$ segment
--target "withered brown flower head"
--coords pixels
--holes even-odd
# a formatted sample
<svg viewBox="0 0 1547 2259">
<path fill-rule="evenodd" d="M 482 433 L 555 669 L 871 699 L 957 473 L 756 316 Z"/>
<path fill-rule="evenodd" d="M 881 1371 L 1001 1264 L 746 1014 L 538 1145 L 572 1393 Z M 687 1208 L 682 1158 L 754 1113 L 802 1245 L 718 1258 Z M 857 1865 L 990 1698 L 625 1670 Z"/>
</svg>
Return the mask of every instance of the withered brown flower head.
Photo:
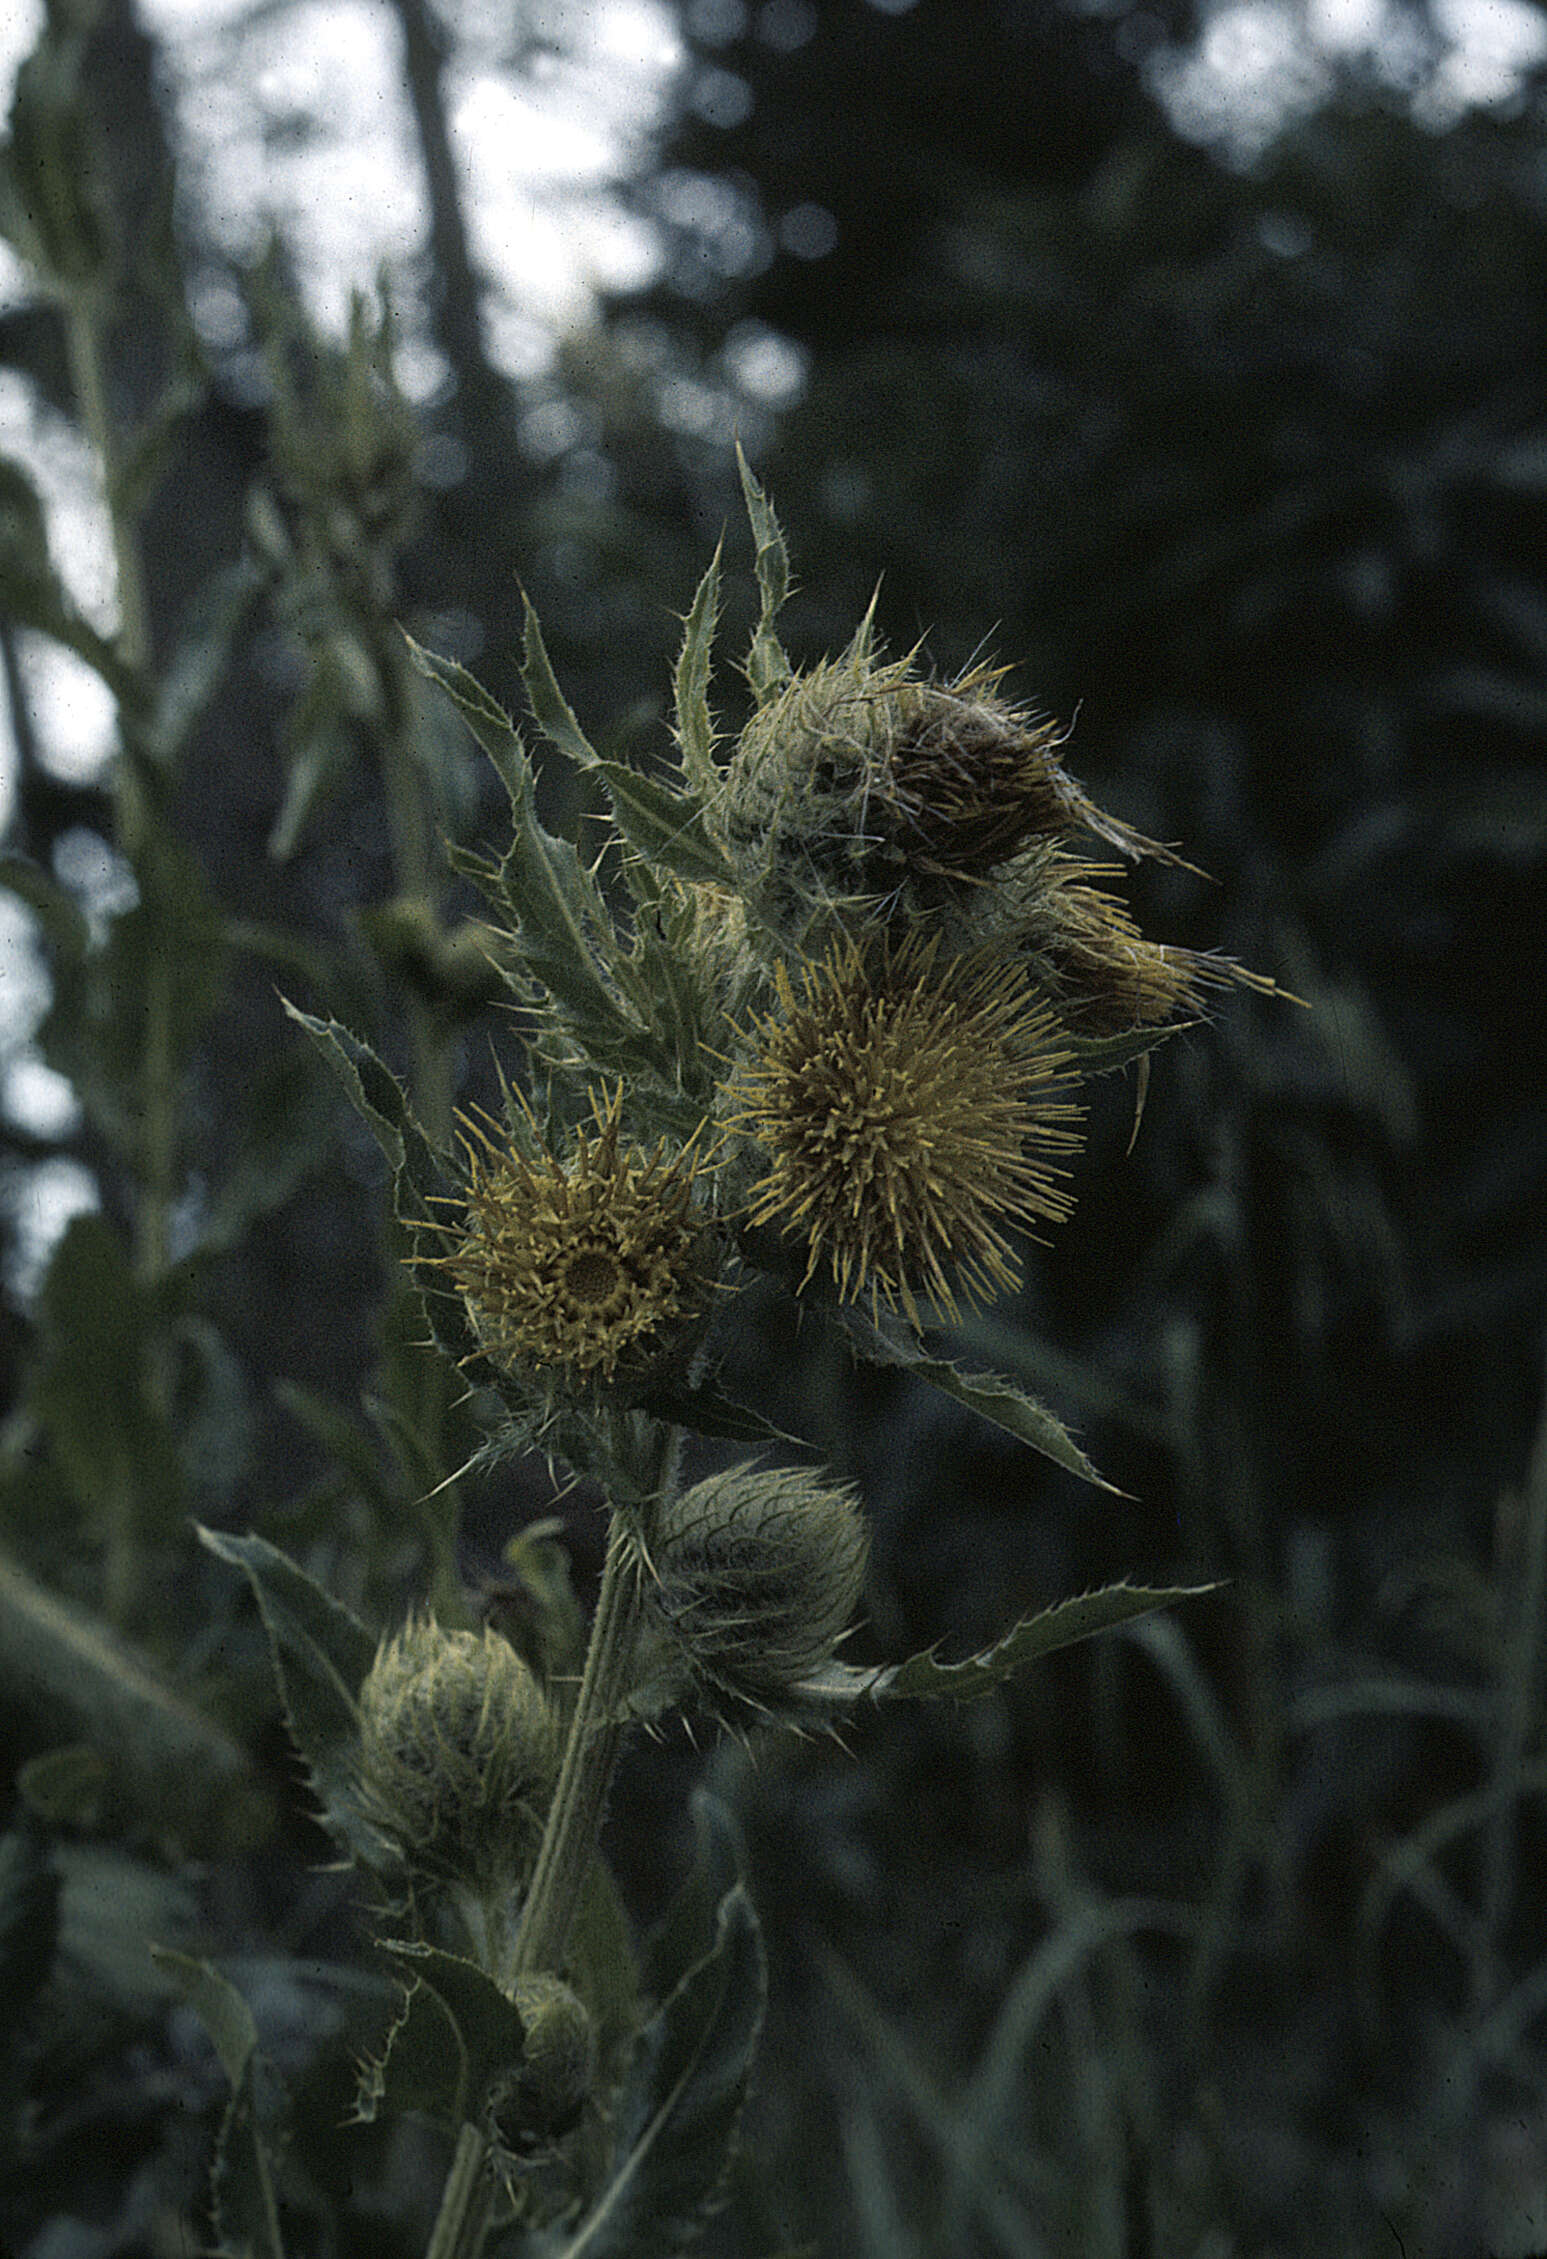
<svg viewBox="0 0 1547 2259">
<path fill-rule="evenodd" d="M 498 1364 L 562 1370 L 583 1380 L 613 1380 L 622 1362 L 644 1364 L 707 1304 L 711 1281 L 704 1268 L 706 1223 L 693 1198 L 697 1156 L 691 1148 L 672 1156 L 662 1144 L 650 1155 L 621 1143 L 621 1085 L 607 1101 L 593 1097 L 594 1128 L 577 1131 L 572 1150 L 560 1160 L 543 1145 L 533 1160 L 480 1124 L 462 1117 L 466 1159 L 465 1222 L 447 1251 L 429 1260 L 449 1273 L 465 1298 L 483 1352 Z"/>
<path fill-rule="evenodd" d="M 1027 852 L 1004 873 L 1001 885 L 1006 937 L 1039 991 L 1051 999 L 1062 1023 L 1077 1034 L 1101 1036 L 1161 1025 L 1202 1010 L 1206 989 L 1239 985 L 1274 994 L 1275 983 L 1228 960 L 1149 940 L 1120 899 L 1099 882 L 1119 875 L 1119 866 L 1091 863 L 1051 845 Z"/>
<path fill-rule="evenodd" d="M 733 1121 L 762 1147 L 769 1165 L 751 1192 L 748 1220 L 805 1236 L 809 1250 L 802 1288 L 825 1263 L 841 1297 L 902 1310 L 917 1325 L 919 1293 L 954 1317 L 957 1288 L 978 1302 L 1015 1286 L 1018 1274 L 1006 1228 L 1065 1218 L 1073 1206 L 1059 1161 L 1078 1147 L 1077 1107 L 1067 1096 L 1074 1072 L 1050 1011 L 1035 1004 L 1017 967 L 985 952 L 937 966 L 935 942 L 910 939 L 895 951 L 867 952 L 856 939 L 833 945 L 822 959 L 801 963 L 797 986 L 782 963 L 775 971 L 778 1011 L 752 1021 L 750 1059 L 732 1086 Z"/>
<path fill-rule="evenodd" d="M 919 678 L 912 657 L 876 664 L 864 633 L 844 656 L 796 675 L 753 715 L 736 746 L 715 818 L 748 897 L 789 930 L 791 906 L 869 895 L 884 900 L 913 875 L 985 883 L 1029 844 L 1092 832 L 1129 857 L 1176 857 L 1096 807 L 1056 758 L 1068 732 L 1058 723 L 1014 707 L 997 694 L 1004 669 L 985 662 L 949 684 Z"/>
</svg>

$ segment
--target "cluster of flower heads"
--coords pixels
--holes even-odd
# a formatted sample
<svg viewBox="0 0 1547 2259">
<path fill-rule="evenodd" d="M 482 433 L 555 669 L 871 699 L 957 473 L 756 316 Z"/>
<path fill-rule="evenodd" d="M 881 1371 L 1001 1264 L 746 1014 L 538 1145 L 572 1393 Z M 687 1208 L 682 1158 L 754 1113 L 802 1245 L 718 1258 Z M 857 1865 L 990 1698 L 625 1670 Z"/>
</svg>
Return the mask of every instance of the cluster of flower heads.
<svg viewBox="0 0 1547 2259">
<path fill-rule="evenodd" d="M 1062 729 L 1005 701 L 990 665 L 943 684 L 876 652 L 868 617 L 842 656 L 797 672 L 773 632 L 783 584 L 759 558 L 765 606 L 747 668 L 755 709 L 723 759 L 708 712 L 708 657 L 718 585 L 714 567 L 696 601 L 677 679 L 680 785 L 617 790 L 562 700 L 531 622 L 527 681 L 540 722 L 561 749 L 605 771 L 639 911 L 627 944 L 613 935 L 590 962 L 602 899 L 575 864 L 563 919 L 513 896 L 517 876 L 541 865 L 546 887 L 565 868 L 559 843 L 485 867 L 518 930 L 505 936 L 543 1020 L 537 1045 L 580 1126 L 540 1133 L 521 1102 L 507 1124 L 465 1124 L 465 1190 L 437 1261 L 465 1297 L 479 1355 L 552 1398 L 604 1387 L 637 1402 L 664 1373 L 684 1374 L 735 1262 L 917 1326 L 1015 1288 L 1015 1235 L 1068 1216 L 1082 1076 L 1137 1057 L 1222 983 L 1273 986 L 1227 962 L 1149 941 L 1107 884 L 1125 859 L 1178 857 L 1097 809 L 1061 765 Z M 554 950 L 554 926 L 573 931 L 576 967 Z"/>
</svg>

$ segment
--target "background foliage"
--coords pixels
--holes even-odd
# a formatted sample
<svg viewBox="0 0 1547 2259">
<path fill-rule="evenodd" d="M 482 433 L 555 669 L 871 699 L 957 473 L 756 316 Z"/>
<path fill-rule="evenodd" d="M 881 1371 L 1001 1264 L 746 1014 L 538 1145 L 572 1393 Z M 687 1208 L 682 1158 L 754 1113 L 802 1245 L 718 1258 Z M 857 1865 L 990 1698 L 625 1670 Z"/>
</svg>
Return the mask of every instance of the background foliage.
<svg viewBox="0 0 1547 2259">
<path fill-rule="evenodd" d="M 213 1955 L 251 2006 L 257 2056 L 294 2087 L 286 2220 L 297 2251 L 418 2249 L 445 2161 L 428 2128 L 346 2125 L 352 2062 L 392 2004 L 390 1972 L 363 1961 L 273 1703 L 263 1632 L 244 1584 L 193 1541 L 192 1518 L 279 1543 L 375 1626 L 463 1589 L 516 1633 L 546 1541 L 513 1534 L 559 1511 L 582 1585 L 597 1561 L 594 1506 L 526 1463 L 431 1496 L 474 1440 L 396 1278 L 382 1169 L 275 994 L 369 1032 L 432 1127 L 491 1086 L 489 981 L 436 838 L 479 844 L 500 790 L 409 662 L 399 623 L 519 704 L 517 574 L 538 603 L 565 688 L 603 750 L 653 742 L 684 605 L 733 502 L 737 425 L 780 508 L 802 578 L 784 632 L 808 658 L 843 642 L 880 576 L 883 630 L 953 669 L 985 644 L 1017 665 L 1013 688 L 1079 723 L 1068 761 L 1104 804 L 1215 874 L 1145 870 L 1145 930 L 1271 971 L 1313 1009 L 1243 998 L 1160 1053 L 1133 1150 L 1133 1089 L 1101 1085 L 1076 1217 L 974 1348 L 1054 1402 L 1126 1497 L 1107 1500 L 896 1374 L 855 1373 L 771 1319 L 758 1355 L 865 1496 L 876 1530 L 865 1660 L 980 1647 L 1011 1617 L 1102 1581 L 1233 1581 L 1228 1594 L 1050 1661 L 981 1705 L 882 1710 L 830 1745 L 640 1746 L 615 1797 L 608 1844 L 638 1920 L 662 1910 L 689 1859 L 688 1786 L 707 1773 L 745 1832 L 772 1985 L 748 2160 L 712 2248 L 857 2254 L 1528 2253 L 1547 2246 L 1542 1669 L 1547 1463 L 1541 1410 L 1547 1142 L 1540 1021 L 1547 694 L 1547 112 L 1536 84 L 1491 109 L 1439 115 L 1444 42 L 1407 20 L 1405 85 L 1348 68 L 1249 161 L 1182 137 L 1155 90 L 1187 14 L 985 0 L 688 7 L 680 101 L 631 187 L 666 246 L 658 282 L 601 310 L 524 389 L 492 366 L 444 132 L 444 63 L 462 28 L 397 0 L 433 218 L 429 319 L 453 381 L 416 408 L 395 387 L 391 320 L 362 301 L 346 339 L 311 329 L 280 245 L 233 275 L 179 174 L 150 44 L 127 3 L 56 4 L 13 104 L 0 207 L 34 289 L 0 316 L 0 360 L 104 462 L 117 523 L 122 624 L 108 639 L 62 593 L 25 466 L 0 468 L 0 645 L 19 769 L 4 881 L 39 973 L 36 1049 L 75 1094 L 67 1127 L 4 1119 L 10 1289 L 0 1333 L 0 1659 L 9 1825 L 0 1850 L 0 2245 L 34 2259 L 184 2251 L 198 2242 L 225 2073 L 145 1941 Z M 31 696 L 39 638 L 69 648 L 109 687 L 122 748 L 106 780 L 71 782 Z M 24 1234 L 40 1168 L 83 1166 L 98 1200 L 29 1271 Z M 800 396 L 777 412 L 745 382 L 749 348 L 772 336 L 800 350 Z M 213 270 L 241 291 L 241 336 L 201 343 L 189 307 Z M 510 68 L 565 40 L 563 12 L 531 12 Z M 568 442 L 535 448 L 531 412 L 560 405 Z M 545 820 L 583 839 L 585 809 L 553 789 Z"/>
</svg>

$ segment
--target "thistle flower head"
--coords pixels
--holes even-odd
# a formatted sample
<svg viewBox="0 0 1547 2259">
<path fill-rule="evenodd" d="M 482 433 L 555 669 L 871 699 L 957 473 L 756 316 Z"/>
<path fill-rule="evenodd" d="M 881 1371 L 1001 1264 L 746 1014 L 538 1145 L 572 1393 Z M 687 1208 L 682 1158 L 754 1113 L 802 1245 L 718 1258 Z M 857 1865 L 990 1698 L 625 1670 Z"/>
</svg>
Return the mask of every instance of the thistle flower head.
<svg viewBox="0 0 1547 2259">
<path fill-rule="evenodd" d="M 935 943 L 908 938 L 896 951 L 851 940 L 800 966 L 797 986 L 782 963 L 774 971 L 778 1010 L 752 1021 L 747 1062 L 730 1088 L 731 1120 L 761 1147 L 768 1167 L 751 1192 L 748 1220 L 804 1236 L 809 1253 L 801 1286 L 825 1263 L 841 1298 L 901 1308 L 916 1325 L 920 1292 L 955 1316 L 954 1278 L 969 1297 L 983 1302 L 1017 1283 L 1016 1261 L 1004 1228 L 1063 1219 L 1073 1206 L 1060 1163 L 1079 1143 L 1072 1123 L 1080 1110 L 1066 1095 L 1073 1071 L 1050 1012 L 1032 1001 L 1024 976 L 1010 960 L 985 951 L 939 966 Z"/>
<path fill-rule="evenodd" d="M 557 1771 L 559 1749 L 556 1724 L 536 1680 L 508 1642 L 492 1631 L 448 1630 L 421 1618 L 384 1642 L 360 1690 L 359 1778 L 362 1802 L 373 1823 L 410 1866 L 466 1881 L 513 1880 L 535 1851 L 545 1798 Z"/>
<path fill-rule="evenodd" d="M 1091 830 L 1130 856 L 1171 854 L 1098 809 L 1062 767 L 1056 755 L 1067 734 L 1057 722 L 1019 710 L 996 694 L 1003 669 L 983 663 L 949 684 L 919 678 L 911 658 L 876 664 L 866 624 L 841 658 L 792 676 L 752 715 L 731 757 L 716 821 L 739 882 L 761 916 L 798 943 L 832 904 L 886 900 L 915 880 L 984 883 L 1030 843 Z"/>
<path fill-rule="evenodd" d="M 467 1176 L 462 1229 L 444 1226 L 453 1244 L 430 1262 L 448 1273 L 464 1297 L 482 1352 L 498 1367 L 544 1384 L 579 1385 L 649 1380 L 682 1346 L 706 1314 L 713 1278 L 712 1232 L 693 1196 L 698 1156 L 692 1146 L 672 1154 L 662 1141 L 650 1155 L 622 1140 L 621 1087 L 606 1101 L 592 1096 L 592 1127 L 580 1129 L 562 1159 L 549 1150 L 528 1118 L 532 1154 L 464 1117 Z"/>
<path fill-rule="evenodd" d="M 827 1663 L 848 1625 L 863 1582 L 869 1546 L 864 1521 L 849 1490 L 808 1470 L 740 1465 L 703 1480 L 675 1499 L 654 1545 L 654 1603 L 707 1688 L 767 1710 Z"/>
<path fill-rule="evenodd" d="M 1206 988 L 1241 985 L 1272 994 L 1276 984 L 1225 959 L 1150 940 L 1140 930 L 1122 901 L 1099 882 L 1117 876 L 1117 866 L 1090 863 L 1050 845 L 1024 853 L 1003 875 L 995 909 L 1010 948 L 1072 1033 L 1102 1036 L 1162 1025 L 1201 1009 Z"/>
</svg>

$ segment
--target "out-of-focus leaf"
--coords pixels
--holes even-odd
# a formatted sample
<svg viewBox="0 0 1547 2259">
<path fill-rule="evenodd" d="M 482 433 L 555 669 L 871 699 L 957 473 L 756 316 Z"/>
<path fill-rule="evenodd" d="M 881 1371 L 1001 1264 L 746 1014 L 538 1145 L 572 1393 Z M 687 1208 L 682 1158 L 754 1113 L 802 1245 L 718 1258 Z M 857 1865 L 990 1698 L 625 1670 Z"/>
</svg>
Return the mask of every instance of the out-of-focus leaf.
<svg viewBox="0 0 1547 2259">
<path fill-rule="evenodd" d="M 39 1304 L 43 1353 L 30 1381 L 29 1406 L 48 1437 L 56 1464 L 89 1516 L 104 1527 L 119 1517 L 147 1532 L 178 1528 L 183 1511 L 184 1475 L 177 1440 L 154 1385 L 153 1362 L 163 1331 L 156 1299 L 140 1282 L 116 1228 L 98 1213 L 74 1217 L 58 1244 L 43 1283 Z"/>
<path fill-rule="evenodd" d="M 52 289 L 62 294 L 99 291 L 106 285 L 116 256 L 84 92 L 83 71 L 88 23 L 61 7 L 48 16 L 37 44 L 21 63 L 12 92 L 8 140 L 0 146 L 0 231 Z"/>
<path fill-rule="evenodd" d="M 178 642 L 159 677 L 155 706 L 139 741 L 154 760 L 171 770 L 220 687 L 236 640 L 263 591 L 263 576 L 250 559 L 243 559 L 212 576 L 202 588 L 181 628 Z"/>
<path fill-rule="evenodd" d="M 12 1561 L 0 1559 L 0 1707 L 59 1740 L 85 1741 L 107 1767 L 115 1801 L 139 1822 L 177 1835 L 195 1849 L 218 1846 L 233 1828 L 244 1834 L 260 1819 L 260 1791 L 250 1761 L 242 1749 L 159 1678 L 144 1660 L 93 1617 L 39 1585 Z"/>
<path fill-rule="evenodd" d="M 1221 1589 L 1218 1584 L 1173 1588 L 1142 1588 L 1121 1583 L 1061 1602 L 1017 1624 L 989 1649 L 955 1663 L 941 1663 L 934 1648 L 899 1663 L 865 1671 L 833 1662 L 798 1688 L 800 1696 L 816 1704 L 850 1704 L 865 1696 L 875 1699 L 938 1696 L 968 1701 L 986 1694 L 1006 1678 L 1045 1655 L 1152 1612 Z"/>
<path fill-rule="evenodd" d="M 351 1854 L 367 1865 L 380 1864 L 385 1848 L 362 1811 L 357 1784 L 358 1694 L 378 1652 L 376 1636 L 296 1564 L 260 1536 L 240 1536 L 199 1528 L 200 1540 L 218 1557 L 243 1570 L 251 1582 L 270 1640 L 287 1723 L 306 1764 L 326 1820 Z"/>
<path fill-rule="evenodd" d="M 238 1991 L 207 1962 L 154 1947 L 156 1961 L 175 1981 L 208 2030 L 233 2091 L 218 2141 L 213 2171 L 214 2218 L 219 2259 L 284 2259 L 276 2187 L 276 2155 L 281 2137 L 282 2101 L 272 2080 L 259 2078 L 258 2034 L 249 2008 Z"/>
<path fill-rule="evenodd" d="M 89 926 L 73 895 L 41 867 L 19 856 L 0 856 L 0 884 L 31 908 L 47 941 L 53 949 L 72 959 L 83 956 L 89 943 Z"/>
<path fill-rule="evenodd" d="M 140 889 L 140 902 L 114 918 L 104 941 L 77 957 L 59 957 L 54 964 L 55 1000 L 39 1034 L 47 1062 L 71 1081 L 92 1125 L 127 1159 L 139 1165 L 148 1076 L 178 1078 L 225 991 L 225 927 L 197 862 L 153 811 L 143 790 L 125 793 L 124 845 Z"/>
<path fill-rule="evenodd" d="M 49 1829 L 91 1831 L 101 1825 L 104 1802 L 111 1780 L 111 1769 L 105 1757 L 87 1744 L 78 1742 L 51 1749 L 20 1766 L 15 1785 L 26 1808 Z"/>
<path fill-rule="evenodd" d="M 10 2039 L 48 1977 L 57 1945 L 60 1884 L 57 1870 L 36 1829 L 21 1826 L 0 1837 L 0 2035 Z"/>
<path fill-rule="evenodd" d="M 253 1224 L 284 1205 L 310 1173 L 336 1151 L 337 1119 L 332 1089 L 309 1054 L 293 1048 L 265 1063 L 243 1091 L 238 1118 L 227 1146 L 211 1173 L 214 1179 L 199 1244 L 201 1254 L 222 1252 L 236 1247 Z"/>
</svg>

